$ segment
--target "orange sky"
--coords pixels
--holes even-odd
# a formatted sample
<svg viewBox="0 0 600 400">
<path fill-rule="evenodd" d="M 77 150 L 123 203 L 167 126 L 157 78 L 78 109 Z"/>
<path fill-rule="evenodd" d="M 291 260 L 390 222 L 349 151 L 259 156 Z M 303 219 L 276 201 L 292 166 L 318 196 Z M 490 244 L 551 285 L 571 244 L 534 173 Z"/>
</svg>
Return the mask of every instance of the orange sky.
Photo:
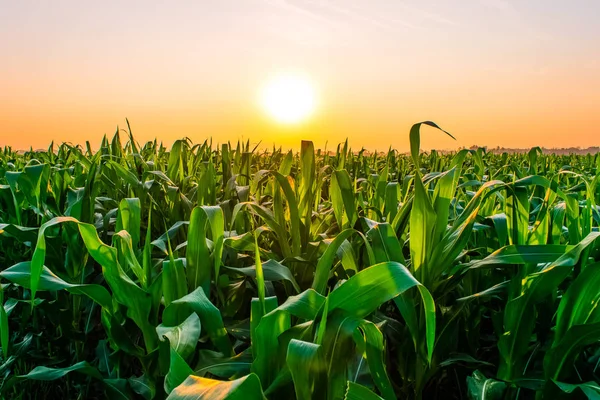
<svg viewBox="0 0 600 400">
<path fill-rule="evenodd" d="M 457 137 L 457 142 L 431 131 L 423 137 L 423 148 L 452 148 L 474 144 L 511 147 L 563 147 L 600 145 L 600 25 L 595 21 L 600 9 L 598 0 L 557 1 L 466 0 L 462 1 L 314 0 L 270 0 L 81 2 L 71 1 L 39 2 L 25 0 L 0 6 L 0 144 L 19 148 L 46 147 L 51 140 L 98 144 L 103 134 L 110 134 L 128 118 L 138 142 L 157 137 L 167 143 L 186 135 L 198 143 L 211 135 L 214 142 L 249 138 L 252 142 L 297 147 L 301 138 L 313 140 L 317 146 L 334 146 L 348 137 L 353 148 L 386 149 L 390 146 L 406 151 L 410 124 L 426 119 L 435 121 Z M 258 107 L 257 96 L 262 82 L 285 68 L 307 73 L 319 91 L 319 106 L 313 117 L 302 125 L 287 127 L 274 122 Z"/>
</svg>

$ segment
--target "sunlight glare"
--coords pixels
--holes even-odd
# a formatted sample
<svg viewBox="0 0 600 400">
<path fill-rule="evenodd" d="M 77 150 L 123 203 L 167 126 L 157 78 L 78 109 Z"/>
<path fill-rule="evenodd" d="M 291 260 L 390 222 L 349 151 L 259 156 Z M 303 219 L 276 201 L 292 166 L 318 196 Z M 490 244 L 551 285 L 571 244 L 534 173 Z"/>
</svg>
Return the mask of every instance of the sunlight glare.
<svg viewBox="0 0 600 400">
<path fill-rule="evenodd" d="M 272 118 L 278 122 L 286 124 L 296 124 L 306 120 L 313 114 L 316 106 L 316 97 L 314 87 L 308 78 L 304 76 L 296 74 L 283 74 L 271 78 L 263 87 L 260 94 L 260 99 L 261 105 L 265 112 Z"/>
</svg>

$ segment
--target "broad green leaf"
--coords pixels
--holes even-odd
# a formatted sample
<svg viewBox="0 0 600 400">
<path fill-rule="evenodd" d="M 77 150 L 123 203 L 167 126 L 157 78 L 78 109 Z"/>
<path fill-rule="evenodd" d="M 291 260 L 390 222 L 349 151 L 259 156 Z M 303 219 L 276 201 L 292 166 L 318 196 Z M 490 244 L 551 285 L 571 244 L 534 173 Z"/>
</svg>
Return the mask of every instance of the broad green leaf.
<svg viewBox="0 0 600 400">
<path fill-rule="evenodd" d="M 209 293 L 211 277 L 217 278 L 219 274 L 223 251 L 224 235 L 224 217 L 222 209 L 217 206 L 203 206 L 199 207 L 195 207 L 192 211 L 188 233 L 188 243 L 186 252 L 188 289 L 193 292 L 199 286 L 204 289 L 205 293 Z M 207 228 L 209 225 L 212 237 L 213 248 L 212 255 L 207 244 Z"/>
<path fill-rule="evenodd" d="M 297 292 L 300 292 L 300 288 L 294 277 L 288 267 L 273 259 L 270 259 L 264 262 L 261 262 L 264 279 L 266 281 L 278 281 L 285 280 L 289 281 Z M 256 274 L 257 270 L 255 265 L 250 267 L 243 267 L 239 268 L 229 267 L 224 267 L 231 270 L 249 277 L 256 278 Z"/>
<path fill-rule="evenodd" d="M 503 382 L 488 378 L 480 372 L 477 369 L 472 375 L 467 377 L 467 385 L 469 398 L 475 400 L 498 400 L 502 399 L 507 385 Z"/>
<path fill-rule="evenodd" d="M 576 356 L 587 346 L 597 343 L 600 339 L 600 322 L 571 326 L 560 340 L 555 341 L 544 357 L 544 371 L 547 378 L 554 379 L 559 379 L 566 373 L 565 368 L 571 368 Z"/>
<path fill-rule="evenodd" d="M 356 218 L 356 213 L 353 184 L 352 184 L 350 176 L 346 170 L 336 170 L 331 177 L 331 197 L 335 215 L 340 229 L 353 228 Z"/>
<path fill-rule="evenodd" d="M 273 369 L 276 355 L 279 354 L 279 343 L 278 339 L 281 334 L 291 327 L 290 316 L 294 316 L 306 320 L 314 320 L 325 302 L 325 297 L 319 295 L 316 291 L 309 289 L 296 296 L 290 296 L 283 304 L 278 307 L 267 307 L 267 314 L 263 316 L 256 325 L 252 340 L 252 348 L 254 356 L 254 361 L 252 369 L 260 378 L 263 385 L 268 386 L 275 377 L 276 371 Z M 273 305 L 276 305 L 276 298 Z M 251 325 L 255 322 L 251 320 Z"/>
<path fill-rule="evenodd" d="M 548 264 L 538 272 L 527 276 L 521 281 L 521 291 L 520 295 L 508 301 L 504 314 L 504 327 L 505 333 L 499 338 L 498 345 L 501 357 L 498 375 L 501 379 L 510 380 L 517 378 L 522 374 L 525 354 L 526 354 L 535 322 L 535 304 L 547 298 L 568 275 L 581 256 L 592 243 L 599 237 L 600 233 L 595 232 L 590 234 L 579 243 L 566 252 L 553 262 Z"/>
<path fill-rule="evenodd" d="M 592 400 L 596 400 L 600 399 L 600 387 L 597 383 L 592 381 L 590 382 L 575 384 L 564 383 L 564 382 L 553 381 L 554 384 L 562 391 L 570 394 L 575 392 L 578 390 L 582 392 L 588 399 Z"/>
<path fill-rule="evenodd" d="M 200 320 L 197 314 L 191 313 L 189 317 L 182 323 L 176 326 L 166 326 L 162 324 L 156 327 L 157 334 L 160 340 L 168 339 L 170 346 L 184 359 L 188 359 L 194 352 L 200 336 L 201 328 Z"/>
<path fill-rule="evenodd" d="M 273 172 L 273 175 L 282 189 L 286 198 L 290 217 L 292 248 L 294 255 L 299 255 L 301 250 L 301 241 L 300 220 L 299 209 L 295 194 L 287 178 L 277 172 Z"/>
<path fill-rule="evenodd" d="M 556 261 L 559 258 L 568 250 L 568 246 L 560 245 L 550 244 L 548 245 L 509 245 L 499 249 L 483 259 L 474 261 L 469 264 L 469 268 L 473 269 L 491 266 L 496 266 L 506 264 L 548 263 Z"/>
<path fill-rule="evenodd" d="M 378 223 L 367 232 L 367 237 L 371 239 L 373 251 L 377 262 L 395 261 L 402 263 L 405 261 L 402 252 L 402 247 L 395 233 L 390 224 L 386 223 Z"/>
<path fill-rule="evenodd" d="M 132 377 L 127 379 L 128 382 L 133 391 L 147 400 L 150 400 L 154 398 L 156 394 L 156 390 L 153 380 L 149 379 L 144 375 L 138 377 Z"/>
<path fill-rule="evenodd" d="M 162 289 L 166 305 L 168 306 L 174 301 L 181 298 L 187 294 L 186 275 L 186 271 L 184 265 L 184 259 L 172 259 L 163 261 L 162 276 Z"/>
<path fill-rule="evenodd" d="M 140 238 L 141 216 L 141 206 L 139 198 L 128 198 L 126 199 L 122 199 L 119 205 L 119 211 L 116 223 L 116 231 L 126 230 L 131 237 L 132 248 L 136 250 L 139 246 Z"/>
<path fill-rule="evenodd" d="M 236 400 L 261 400 L 265 399 L 258 377 L 254 373 L 232 381 L 219 381 L 195 376 L 191 375 L 181 384 L 173 390 L 167 398 L 169 400 L 207 400 L 211 399 Z"/>
<path fill-rule="evenodd" d="M 395 262 L 384 262 L 365 269 L 354 276 L 334 290 L 329 296 L 329 307 L 330 313 L 338 309 L 358 318 L 363 318 L 375 310 L 385 302 L 394 298 L 403 292 L 411 288 L 419 285 L 419 283 L 402 264 Z"/>
<path fill-rule="evenodd" d="M 164 384 L 164 389 L 167 394 L 171 393 L 174 389 L 180 386 L 189 376 L 193 374 L 193 371 L 186 362 L 173 347 L 170 347 L 169 353 L 170 357 L 169 369 L 165 377 Z"/>
<path fill-rule="evenodd" d="M 220 311 L 209 300 L 204 293 L 202 288 L 199 287 L 191 293 L 181 298 L 174 301 L 164 309 L 162 316 L 164 325 L 171 326 L 179 325 L 187 319 L 191 313 L 196 313 L 200 319 L 203 332 L 208 335 L 215 346 L 223 353 L 227 355 L 233 355 L 233 351 L 232 346 L 224 326 Z"/>
<path fill-rule="evenodd" d="M 354 382 L 348 381 L 347 391 L 345 395 L 344 400 L 383 400 L 382 398 L 367 388 Z"/>
<path fill-rule="evenodd" d="M 26 380 L 53 381 L 61 378 L 72 372 L 76 372 L 87 375 L 99 380 L 103 379 L 97 369 L 85 361 L 83 361 L 64 368 L 51 368 L 43 366 L 39 366 L 30 371 L 28 374 L 15 376 L 5 385 L 9 386 L 2 389 L 5 390 L 14 385 L 19 381 Z"/>
<path fill-rule="evenodd" d="M 600 322 L 600 316 L 597 306 L 600 299 L 600 292 L 597 287 L 600 287 L 600 263 L 595 263 L 587 266 L 571 284 L 566 292 L 563 296 L 559 305 L 556 318 L 557 322 L 554 340 L 555 343 L 559 342 L 570 328 L 579 325 Z"/>
<path fill-rule="evenodd" d="M 249 375 L 253 359 L 251 350 L 248 349 L 232 357 L 226 357 L 219 353 L 208 350 L 200 350 L 199 362 L 195 368 L 194 375 L 203 376 L 209 373 L 214 376 L 226 379 L 236 376 Z"/>
<path fill-rule="evenodd" d="M 363 320 L 359 326 L 361 333 L 364 337 L 364 341 L 366 345 L 366 349 L 365 353 L 371 376 L 384 399 L 396 399 L 393 388 L 388 376 L 384 359 L 384 344 L 383 335 L 376 325 L 371 322 Z"/>
<path fill-rule="evenodd" d="M 38 291 L 56 291 L 65 289 L 71 293 L 78 295 L 83 295 L 87 296 L 109 311 L 112 311 L 112 298 L 108 291 L 102 286 L 95 284 L 71 284 L 61 279 L 44 266 L 38 282 Z M 31 261 L 19 263 L 0 272 L 1 277 L 22 287 L 26 288 L 30 288 L 31 280 Z"/>
<path fill-rule="evenodd" d="M 312 288 L 321 294 L 324 294 L 326 287 L 329 274 L 338 251 L 345 241 L 349 239 L 354 234 L 358 234 L 363 240 L 366 246 L 370 262 L 374 264 L 375 262 L 375 258 L 373 252 L 364 235 L 355 229 L 350 228 L 344 230 L 337 235 L 333 240 L 329 241 L 326 249 L 321 257 L 320 257 L 316 267 L 316 270 Z"/>
<path fill-rule="evenodd" d="M 325 389 L 319 387 L 319 383 L 323 384 L 326 378 L 324 380 L 325 363 L 320 354 L 319 350 L 320 346 L 315 344 L 294 339 L 292 339 L 288 346 L 286 359 L 294 384 L 297 400 L 310 400 L 317 394 L 316 391 Z"/>
</svg>

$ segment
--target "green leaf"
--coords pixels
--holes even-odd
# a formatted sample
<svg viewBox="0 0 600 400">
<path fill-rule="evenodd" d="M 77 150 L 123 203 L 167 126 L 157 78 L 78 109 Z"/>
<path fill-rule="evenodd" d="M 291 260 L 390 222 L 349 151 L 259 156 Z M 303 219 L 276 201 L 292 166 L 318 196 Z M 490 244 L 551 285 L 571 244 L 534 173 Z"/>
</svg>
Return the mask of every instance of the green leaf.
<svg viewBox="0 0 600 400">
<path fill-rule="evenodd" d="M 273 174 L 283 191 L 288 204 L 288 208 L 290 217 L 292 246 L 293 254 L 295 255 L 299 255 L 301 250 L 301 242 L 300 219 L 299 210 L 295 195 L 287 178 L 277 172 L 273 172 Z"/>
<path fill-rule="evenodd" d="M 95 368 L 85 361 L 82 361 L 71 366 L 63 368 L 51 368 L 43 366 L 38 366 L 25 375 L 19 375 L 14 378 L 21 379 L 25 379 L 46 381 L 50 381 L 62 378 L 63 377 L 72 372 L 77 372 L 102 380 L 102 377 L 96 368 Z"/>
<path fill-rule="evenodd" d="M 137 259 L 134 250 L 131 236 L 127 231 L 123 230 L 113 234 L 113 243 L 117 250 L 117 256 L 120 264 L 125 267 L 124 272 L 132 271 L 138 279 L 142 287 L 147 287 L 147 277 Z"/>
<path fill-rule="evenodd" d="M 360 232 L 352 228 L 348 228 L 339 233 L 333 240 L 324 240 L 324 242 L 328 244 L 326 249 L 318 261 L 315 272 L 315 276 L 313 281 L 312 288 L 321 294 L 325 294 L 325 291 L 329 274 L 338 251 L 345 241 L 349 239 L 354 234 L 358 234 L 363 240 L 367 248 L 369 259 L 371 263 L 375 263 L 375 259 L 373 252 L 364 235 Z"/>
<path fill-rule="evenodd" d="M 278 281 L 285 280 L 289 281 L 297 292 L 300 292 L 300 288 L 288 267 L 273 259 L 270 259 L 264 262 L 261 262 L 262 266 L 264 281 Z M 250 267 L 243 267 L 239 268 L 229 267 L 224 267 L 230 271 L 234 271 L 249 277 L 256 278 L 256 266 L 252 266 Z"/>
<path fill-rule="evenodd" d="M 182 357 L 171 346 L 170 351 L 170 358 L 169 369 L 166 376 L 165 375 L 164 386 L 165 391 L 168 395 L 176 388 L 180 386 L 189 376 L 193 374 L 193 371 Z"/>
<path fill-rule="evenodd" d="M 434 235 L 434 240 L 439 241 L 443 237 L 448 226 L 448 220 L 451 201 L 454 195 L 456 189 L 457 179 L 455 180 L 456 168 L 452 168 L 451 170 L 444 172 L 438 181 L 435 187 L 433 205 L 436 216 L 436 223 Z"/>
<path fill-rule="evenodd" d="M 209 373 L 220 378 L 227 379 L 236 376 L 249 375 L 253 359 L 251 349 L 248 349 L 232 357 L 225 357 L 220 353 L 208 350 L 200 350 L 199 363 L 196 365 L 194 375 L 203 376 Z"/>
<path fill-rule="evenodd" d="M 435 228 L 437 217 L 428 194 L 424 186 L 418 171 L 417 170 L 414 182 L 415 186 L 415 195 L 410 216 L 410 236 L 409 245 L 410 249 L 412 270 L 415 271 L 416 276 L 422 279 L 427 277 L 427 273 L 420 269 L 425 266 L 429 257 L 432 253 Z"/>
<path fill-rule="evenodd" d="M 563 245 L 550 244 L 548 245 L 508 245 L 497 250 L 483 259 L 474 261 L 469 264 L 469 269 L 474 269 L 505 264 L 516 264 L 543 263 L 554 262 L 568 250 L 568 247 Z"/>
<path fill-rule="evenodd" d="M 119 211 L 116 223 L 116 231 L 126 230 L 131 237 L 132 247 L 133 249 L 137 249 L 139 245 L 140 239 L 141 215 L 141 204 L 139 198 L 125 198 L 127 199 L 122 199 L 119 205 Z"/>
<path fill-rule="evenodd" d="M 506 383 L 487 378 L 482 373 L 477 370 L 472 375 L 467 377 L 467 386 L 469 399 L 476 400 L 499 400 L 503 398 L 504 392 L 506 387 Z"/>
<path fill-rule="evenodd" d="M 111 399 L 120 400 L 128 400 L 132 398 L 132 394 L 128 388 L 128 384 L 129 380 L 123 379 L 105 379 L 103 382 L 105 386 L 107 396 Z"/>
<path fill-rule="evenodd" d="M 38 282 L 38 291 L 56 291 L 65 289 L 71 293 L 78 295 L 85 295 L 97 303 L 108 311 L 112 311 L 112 298 L 108 291 L 102 286 L 94 284 L 71 284 L 61 279 L 44 266 Z M 1 277 L 22 287 L 26 288 L 30 288 L 31 280 L 31 262 L 21 262 L 0 272 Z"/>
<path fill-rule="evenodd" d="M 438 126 L 438 125 L 431 121 L 422 121 L 424 122 L 417 123 L 412 126 L 409 134 L 411 154 L 413 161 L 418 169 L 420 166 L 419 158 L 420 144 L 420 129 L 422 125 L 427 125 L 435 128 L 440 130 L 445 133 L 452 138 L 455 139 L 452 135 Z"/>
<path fill-rule="evenodd" d="M 384 262 L 370 267 L 363 270 L 335 289 L 329 296 L 329 307 L 330 313 L 338 309 L 358 318 L 363 318 L 375 310 L 383 303 L 394 298 L 405 291 L 411 288 L 419 285 L 419 283 L 402 264 L 395 262 Z"/>
<path fill-rule="evenodd" d="M 520 281 L 521 287 L 521 294 L 507 302 L 504 314 L 504 334 L 499 338 L 498 345 L 501 357 L 498 375 L 502 380 L 511 380 L 517 378 L 523 371 L 522 367 L 535 322 L 534 313 L 534 305 L 545 299 L 553 293 L 561 282 L 569 275 L 573 267 L 588 247 L 593 244 L 600 235 L 598 232 L 593 232 L 553 262 L 545 265 L 539 272 L 528 275 Z"/>
<path fill-rule="evenodd" d="M 32 227 L 25 227 L 17 225 L 0 223 L 0 235 L 12 236 L 18 240 L 23 243 L 29 242 L 32 243 L 36 241 L 37 236 L 38 228 Z"/>
<path fill-rule="evenodd" d="M 45 232 L 47 229 L 64 222 L 72 222 L 79 223 L 76 219 L 69 217 L 57 217 L 43 224 L 38 231 L 38 236 L 36 245 L 30 265 L 31 272 L 30 279 L 30 287 L 32 300 L 34 300 L 42 273 L 46 254 L 46 247 Z"/>
<path fill-rule="evenodd" d="M 214 306 L 206 296 L 202 288 L 199 287 L 191 293 L 181 298 L 174 301 L 166 307 L 163 313 L 163 324 L 170 326 L 178 325 L 185 321 L 192 313 L 196 313 L 200 319 L 203 332 L 208 335 L 215 346 L 223 353 L 227 355 L 233 355 L 233 349 L 224 326 L 220 311 Z"/>
<path fill-rule="evenodd" d="M 223 251 L 224 235 L 224 217 L 222 209 L 218 206 L 202 206 L 193 208 L 190 218 L 190 223 L 188 231 L 188 243 L 186 252 L 188 289 L 192 291 L 201 286 L 206 293 L 210 292 L 211 275 L 215 277 L 215 281 L 219 275 L 220 268 Z M 213 245 L 213 250 L 211 255 L 207 242 L 207 224 L 210 226 Z M 212 259 L 212 267 L 210 262 Z"/>
<path fill-rule="evenodd" d="M 347 389 L 344 400 L 384 400 L 382 398 L 367 388 L 359 384 L 349 381 L 348 382 Z"/>
<path fill-rule="evenodd" d="M 255 234 L 255 245 L 254 252 L 255 260 L 256 282 L 257 290 L 258 294 L 258 298 L 261 308 L 261 314 L 263 315 L 267 312 L 265 306 L 265 283 L 264 276 L 258 243 L 258 234 Z"/>
<path fill-rule="evenodd" d="M 162 324 L 156 327 L 156 331 L 160 340 L 163 340 L 163 336 L 167 338 L 172 349 L 173 349 L 184 359 L 188 359 L 194 352 L 200 336 L 201 328 L 200 320 L 197 314 L 191 313 L 189 317 L 182 323 L 176 326 L 166 326 Z"/>
<path fill-rule="evenodd" d="M 174 301 L 181 298 L 187 294 L 186 275 L 184 264 L 184 260 L 180 258 L 176 259 L 172 259 L 163 261 L 162 278 L 162 289 L 166 305 L 168 306 Z"/>
<path fill-rule="evenodd" d="M 335 170 L 331 176 L 331 192 L 330 194 L 334 211 L 339 228 L 344 229 L 353 227 L 356 220 L 356 209 L 354 195 L 354 188 L 350 176 L 346 170 Z"/>
<path fill-rule="evenodd" d="M 551 348 L 546 354 L 544 358 L 544 371 L 547 377 L 553 379 L 558 379 L 565 375 L 565 369 L 572 366 L 576 356 L 587 346 L 597 343 L 600 339 L 600 322 L 578 325 L 570 327 L 561 339 L 554 342 Z"/>
<path fill-rule="evenodd" d="M 394 261 L 402 263 L 404 262 L 404 257 L 402 254 L 402 247 L 391 225 L 387 223 L 378 223 L 367 232 L 367 237 L 372 240 L 372 247 L 376 258 L 376 262 Z"/>
<path fill-rule="evenodd" d="M 290 296 L 281 306 L 271 309 L 267 308 L 268 313 L 262 317 L 256 326 L 252 339 L 252 347 L 254 358 L 252 369 L 260 378 L 263 385 L 268 387 L 276 375 L 275 365 L 277 354 L 279 354 L 279 348 L 280 344 L 278 339 L 281 334 L 291 327 L 290 316 L 294 316 L 306 320 L 314 320 L 325 302 L 325 298 L 312 289 L 309 289 L 296 296 Z M 274 303 L 276 306 L 276 298 L 274 298 Z M 251 324 L 256 323 L 252 319 Z"/>
<path fill-rule="evenodd" d="M 575 384 L 564 383 L 564 382 L 553 381 L 554 384 L 562 391 L 570 394 L 578 390 L 582 392 L 588 399 L 593 400 L 600 400 L 600 386 L 595 382 L 590 382 Z"/>
<path fill-rule="evenodd" d="M 312 141 L 301 141 L 301 149 L 300 156 L 301 164 L 300 168 L 301 178 L 298 194 L 299 200 L 298 208 L 300 217 L 303 221 L 305 230 L 302 235 L 305 241 L 309 240 L 310 231 L 313 206 L 315 200 L 316 172 L 316 164 L 314 147 Z M 287 165 L 284 160 L 282 167 Z M 284 173 L 280 168 L 279 172 L 285 175 Z"/>
<path fill-rule="evenodd" d="M 183 383 L 173 390 L 167 398 L 169 400 L 211 400 L 215 399 L 240 400 L 261 400 L 265 399 L 258 376 L 251 374 L 232 381 L 220 381 L 194 376 L 189 376 Z"/>
<path fill-rule="evenodd" d="M 600 292 L 597 287 L 600 287 L 600 263 L 594 263 L 587 266 L 571 284 L 563 296 L 559 305 L 557 313 L 557 323 L 555 332 L 554 343 L 561 341 L 563 337 L 569 329 L 577 325 L 582 325 L 591 323 L 600 322 L 600 314 L 597 307 L 600 300 Z"/>
<path fill-rule="evenodd" d="M 308 400 L 312 399 L 316 391 L 323 390 L 323 388 L 319 388 L 319 380 L 324 381 L 325 364 L 319 352 L 320 346 L 315 344 L 294 339 L 292 339 L 288 346 L 286 359 L 288 367 L 290 371 L 294 385 L 297 400 Z"/>
<path fill-rule="evenodd" d="M 364 341 L 366 345 L 366 358 L 372 378 L 384 399 L 388 400 L 392 400 L 396 399 L 393 388 L 388 376 L 384 359 L 384 346 L 383 335 L 376 325 L 369 321 L 363 320 L 360 325 L 360 329 L 364 337 Z"/>
<path fill-rule="evenodd" d="M 5 308 L 6 304 L 4 301 L 4 290 L 0 287 L 0 344 L 2 348 L 2 354 L 5 360 L 8 359 L 9 350 L 10 342 L 9 329 L 8 314 Z"/>
<path fill-rule="evenodd" d="M 132 377 L 127 379 L 128 382 L 133 391 L 147 400 L 150 400 L 154 398 L 156 394 L 156 390 L 154 382 L 145 375 L 138 377 Z"/>
</svg>

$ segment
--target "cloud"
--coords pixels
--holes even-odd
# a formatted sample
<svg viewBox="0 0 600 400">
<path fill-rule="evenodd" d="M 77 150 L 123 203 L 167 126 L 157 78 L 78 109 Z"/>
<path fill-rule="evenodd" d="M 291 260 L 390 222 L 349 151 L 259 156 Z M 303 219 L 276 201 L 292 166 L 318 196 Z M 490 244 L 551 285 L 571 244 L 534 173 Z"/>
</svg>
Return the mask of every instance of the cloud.
<svg viewBox="0 0 600 400">
<path fill-rule="evenodd" d="M 295 13 L 308 18 L 314 20 L 330 24 L 334 22 L 330 19 L 312 11 L 287 0 L 260 0 L 264 3 L 268 5 Z"/>
<path fill-rule="evenodd" d="M 479 0 L 479 2 L 486 6 L 502 11 L 513 13 L 518 13 L 516 9 L 513 4 L 506 0 Z"/>
<path fill-rule="evenodd" d="M 365 37 L 366 33 L 365 29 L 369 27 L 381 31 L 390 36 L 425 29 L 422 25 L 424 21 L 430 21 L 434 23 L 449 26 L 459 25 L 445 16 L 432 12 L 401 2 L 392 2 L 372 0 L 367 6 L 362 2 L 346 0 L 258 0 L 278 13 L 284 12 L 294 18 L 282 19 L 275 14 L 268 17 L 270 27 L 265 27 L 271 32 L 286 36 L 296 42 L 326 46 L 334 42 L 341 46 L 350 39 L 355 42 L 359 36 Z M 322 40 L 315 40 L 322 33 Z"/>
<path fill-rule="evenodd" d="M 416 28 L 416 26 L 403 20 L 387 18 L 372 14 L 371 10 L 375 7 L 370 7 L 369 9 L 359 8 L 359 9 L 350 7 L 345 3 L 341 3 L 347 5 L 344 7 L 336 4 L 332 1 L 316 0 L 307 0 L 306 3 L 326 9 L 349 18 L 367 23 L 379 28 L 389 31 L 395 31 L 401 26 L 409 28 Z"/>
<path fill-rule="evenodd" d="M 356 9 L 346 6 L 342 6 L 332 1 L 314 0 L 297 1 L 287 0 L 261 0 L 266 4 L 286 10 L 311 19 L 325 23 L 331 26 L 349 25 L 353 25 L 353 22 L 360 21 L 378 28 L 388 31 L 396 31 L 399 27 L 412 28 L 417 28 L 414 25 L 403 20 L 387 18 L 375 15 L 370 10 L 374 8 L 364 9 Z M 346 4 L 341 1 L 340 4 Z"/>
</svg>

